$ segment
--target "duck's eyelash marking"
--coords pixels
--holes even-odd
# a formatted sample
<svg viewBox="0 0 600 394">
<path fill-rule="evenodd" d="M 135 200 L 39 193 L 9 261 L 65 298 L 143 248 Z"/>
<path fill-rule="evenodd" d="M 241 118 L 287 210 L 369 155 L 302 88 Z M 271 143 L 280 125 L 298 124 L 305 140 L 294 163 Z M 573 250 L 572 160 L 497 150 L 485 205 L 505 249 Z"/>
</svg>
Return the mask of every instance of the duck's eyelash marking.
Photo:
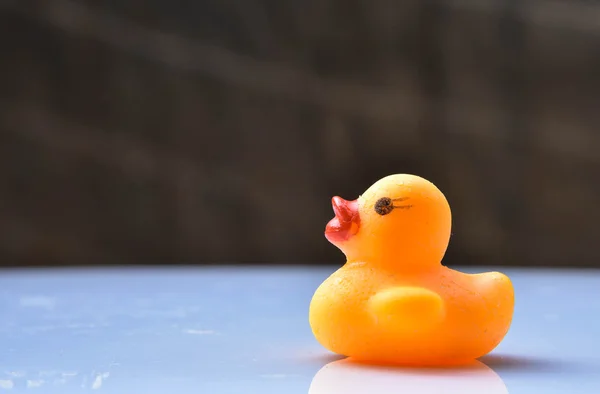
<svg viewBox="0 0 600 394">
<path fill-rule="evenodd" d="M 408 199 L 408 197 L 405 197 L 392 199 L 388 197 L 382 197 L 375 202 L 374 209 L 379 215 L 386 215 L 393 211 L 392 210 L 397 208 L 402 209 L 408 209 L 412 207 L 412 205 L 394 205 L 394 201 L 404 201 Z"/>
</svg>

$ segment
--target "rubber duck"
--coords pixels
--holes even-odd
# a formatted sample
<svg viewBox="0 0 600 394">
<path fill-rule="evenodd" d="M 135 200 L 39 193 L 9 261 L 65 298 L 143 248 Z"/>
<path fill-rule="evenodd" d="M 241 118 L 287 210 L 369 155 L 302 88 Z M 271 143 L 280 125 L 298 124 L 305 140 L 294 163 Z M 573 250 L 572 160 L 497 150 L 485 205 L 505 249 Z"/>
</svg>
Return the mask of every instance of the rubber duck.
<svg viewBox="0 0 600 394">
<path fill-rule="evenodd" d="M 335 217 L 326 225 L 325 237 L 345 254 L 347 262 L 323 282 L 316 290 L 310 304 L 309 321 L 313 333 L 318 342 L 332 352 L 363 362 L 432 366 L 455 365 L 468 363 L 490 352 L 503 340 L 511 325 L 514 307 L 514 291 L 510 279 L 502 273 L 492 272 L 473 274 L 463 273 L 441 265 L 451 236 L 451 212 L 449 204 L 443 193 L 431 182 L 419 176 L 408 174 L 395 174 L 380 179 L 355 201 L 348 201 L 336 196 L 331 199 Z"/>
</svg>

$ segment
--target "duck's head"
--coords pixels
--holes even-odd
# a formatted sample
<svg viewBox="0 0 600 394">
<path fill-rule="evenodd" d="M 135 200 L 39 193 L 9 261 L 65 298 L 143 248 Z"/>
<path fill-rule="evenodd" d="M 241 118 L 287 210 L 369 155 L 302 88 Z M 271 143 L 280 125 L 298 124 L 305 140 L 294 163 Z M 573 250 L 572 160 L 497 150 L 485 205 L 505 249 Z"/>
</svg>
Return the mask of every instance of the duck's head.
<svg viewBox="0 0 600 394">
<path fill-rule="evenodd" d="M 345 254 L 349 262 L 356 261 L 381 265 L 393 264 L 410 270 L 435 266 L 439 266 L 448 246 L 451 230 L 451 213 L 449 205 L 444 195 L 434 184 L 418 176 L 406 174 L 389 175 L 378 181 L 356 200 L 348 201 L 338 197 L 331 199 L 335 216 L 326 226 L 325 237 Z"/>
</svg>

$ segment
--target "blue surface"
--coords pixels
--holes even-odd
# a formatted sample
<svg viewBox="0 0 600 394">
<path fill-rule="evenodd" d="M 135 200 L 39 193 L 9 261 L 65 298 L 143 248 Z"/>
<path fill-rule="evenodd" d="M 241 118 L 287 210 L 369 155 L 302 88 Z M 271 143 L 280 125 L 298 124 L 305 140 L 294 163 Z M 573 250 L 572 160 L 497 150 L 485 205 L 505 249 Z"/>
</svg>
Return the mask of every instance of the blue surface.
<svg viewBox="0 0 600 394">
<path fill-rule="evenodd" d="M 0 392 L 78 393 L 94 390 L 105 393 L 195 393 L 312 393 L 380 393 L 405 392 L 482 393 L 600 393 L 600 273 L 596 271 L 506 270 L 516 287 L 516 308 L 513 326 L 502 344 L 489 356 L 471 368 L 456 370 L 420 370 L 373 368 L 352 365 L 338 360 L 319 346 L 313 338 L 307 320 L 308 305 L 315 289 L 336 268 L 235 268 L 20 271 L 5 271 L 0 274 Z"/>
</svg>

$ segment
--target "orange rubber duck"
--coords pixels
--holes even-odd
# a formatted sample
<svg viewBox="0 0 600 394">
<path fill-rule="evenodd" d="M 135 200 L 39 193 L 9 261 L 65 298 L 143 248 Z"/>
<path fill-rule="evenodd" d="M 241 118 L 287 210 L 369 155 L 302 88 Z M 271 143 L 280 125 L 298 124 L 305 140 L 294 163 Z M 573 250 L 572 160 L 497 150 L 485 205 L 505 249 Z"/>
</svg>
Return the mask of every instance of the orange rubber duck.
<svg viewBox="0 0 600 394">
<path fill-rule="evenodd" d="M 475 274 L 462 273 L 443 266 L 441 262 L 448 245 L 451 233 L 451 211 L 445 196 L 434 184 L 418 176 L 406 174 L 398 174 L 385 177 L 374 184 L 354 202 L 334 196 L 332 203 L 335 216 L 326 226 L 325 237 L 346 255 L 347 262 L 320 285 L 311 301 L 309 319 L 312 330 L 317 340 L 330 351 L 364 362 L 418 366 L 440 366 L 466 364 L 492 351 L 503 339 L 511 325 L 514 307 L 514 291 L 510 279 L 502 273 L 494 272 Z"/>
</svg>

